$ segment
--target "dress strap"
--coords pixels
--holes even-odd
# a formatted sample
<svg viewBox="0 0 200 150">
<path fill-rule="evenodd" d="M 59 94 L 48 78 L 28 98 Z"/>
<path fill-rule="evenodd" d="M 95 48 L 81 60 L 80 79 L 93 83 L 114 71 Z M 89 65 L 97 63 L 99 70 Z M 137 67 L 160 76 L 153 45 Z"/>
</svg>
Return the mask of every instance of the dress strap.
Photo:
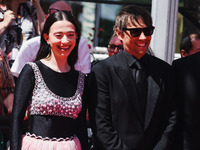
<svg viewBox="0 0 200 150">
<path fill-rule="evenodd" d="M 32 62 L 28 62 L 27 64 L 29 64 L 32 68 L 33 69 L 36 80 L 41 79 L 41 73 L 36 63 Z"/>
</svg>

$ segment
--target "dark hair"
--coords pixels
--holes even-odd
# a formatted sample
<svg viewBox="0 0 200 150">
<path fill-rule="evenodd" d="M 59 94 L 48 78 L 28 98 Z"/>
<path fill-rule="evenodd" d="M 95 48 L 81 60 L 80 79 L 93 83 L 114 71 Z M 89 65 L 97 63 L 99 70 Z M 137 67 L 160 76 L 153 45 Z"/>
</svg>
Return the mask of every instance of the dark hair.
<svg viewBox="0 0 200 150">
<path fill-rule="evenodd" d="M 186 53 L 190 53 L 189 52 L 192 48 L 193 44 L 192 46 L 192 39 L 200 39 L 200 34 L 191 34 L 189 36 L 187 36 L 181 40 L 180 47 L 180 53 L 181 51 L 181 50 L 185 50 Z M 195 35 L 193 36 L 192 37 L 192 38 L 191 38 L 191 36 L 192 35 Z"/>
<path fill-rule="evenodd" d="M 11 0 L 0 0 L 0 4 L 5 6 L 10 9 L 10 6 Z"/>
<path fill-rule="evenodd" d="M 112 38 L 117 36 L 117 35 L 114 31 L 110 39 L 110 42 Z"/>
<path fill-rule="evenodd" d="M 122 34 L 123 32 L 123 28 L 126 28 L 129 22 L 128 23 L 128 19 L 130 19 L 132 24 L 135 25 L 134 21 L 135 21 L 139 24 L 138 20 L 139 20 L 140 16 L 144 22 L 147 26 L 152 26 L 152 19 L 150 14 L 143 8 L 138 6 L 133 5 L 129 5 L 127 6 L 126 6 L 120 11 L 116 17 L 115 24 L 114 28 L 117 28 Z"/>
<path fill-rule="evenodd" d="M 51 48 L 46 41 L 43 36 L 45 34 L 49 35 L 49 31 L 51 26 L 57 21 L 67 20 L 68 21 L 72 23 L 75 27 L 75 28 L 77 35 L 76 44 L 74 48 L 68 57 L 68 62 L 71 67 L 73 67 L 77 60 L 78 56 L 78 48 L 80 37 L 80 31 L 76 22 L 72 15 L 66 11 L 59 11 L 50 15 L 47 19 L 44 26 L 43 30 L 41 34 L 41 43 L 40 48 L 38 52 L 35 60 L 39 60 L 43 58 L 49 57 L 51 54 Z"/>
<path fill-rule="evenodd" d="M 180 52 L 182 49 L 185 50 L 186 53 L 189 53 L 189 51 L 192 47 L 192 44 L 190 36 L 186 36 L 188 37 L 183 38 L 180 45 Z"/>
</svg>

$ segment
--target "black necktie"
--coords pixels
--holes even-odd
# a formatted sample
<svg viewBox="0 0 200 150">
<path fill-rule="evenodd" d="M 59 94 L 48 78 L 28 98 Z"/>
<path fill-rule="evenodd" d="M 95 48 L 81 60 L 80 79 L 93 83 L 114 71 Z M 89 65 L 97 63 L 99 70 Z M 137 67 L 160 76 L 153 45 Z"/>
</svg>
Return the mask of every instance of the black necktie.
<svg viewBox="0 0 200 150">
<path fill-rule="evenodd" d="M 139 96 L 139 100 L 141 108 L 143 115 L 144 118 L 145 116 L 146 105 L 147 95 L 147 76 L 144 70 L 144 68 L 140 62 L 136 60 L 136 62 L 134 63 L 136 67 L 136 77 L 135 75 L 137 90 Z"/>
</svg>

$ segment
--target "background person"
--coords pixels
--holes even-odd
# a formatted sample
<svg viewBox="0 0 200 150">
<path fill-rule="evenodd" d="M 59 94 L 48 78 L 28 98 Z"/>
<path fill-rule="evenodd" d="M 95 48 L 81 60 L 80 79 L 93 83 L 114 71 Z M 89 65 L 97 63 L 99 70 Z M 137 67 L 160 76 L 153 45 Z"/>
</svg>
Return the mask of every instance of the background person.
<svg viewBox="0 0 200 150">
<path fill-rule="evenodd" d="M 200 34 L 190 34 L 190 35 L 182 39 L 180 46 L 180 51 L 181 57 L 185 57 L 200 51 Z"/>
<path fill-rule="evenodd" d="M 84 80 L 84 74 L 75 70 L 74 69 L 74 65 L 78 57 L 78 44 L 80 37 L 80 31 L 72 15 L 65 11 L 59 11 L 49 16 L 45 22 L 44 29 L 41 35 L 41 45 L 34 63 L 26 64 L 19 76 L 16 86 L 14 104 L 12 116 L 11 141 L 11 150 L 20 149 L 27 149 L 38 150 L 43 149 L 54 150 L 61 149 L 76 150 L 87 149 L 87 137 L 86 126 L 85 103 L 82 99 Z M 25 113 L 28 106 L 29 106 L 30 119 L 31 121 L 30 129 L 26 135 L 22 137 L 22 124 Z"/>
<path fill-rule="evenodd" d="M 19 48 L 23 42 L 37 35 L 39 32 L 37 25 L 37 15 L 35 14 L 40 14 L 40 12 L 36 12 L 34 6 L 37 7 L 38 11 L 41 9 L 38 6 L 39 0 L 33 0 L 34 5 L 30 1 L 24 0 L 0 0 L 0 46 L 3 51 L 2 53 L 1 51 L 1 81 L 3 85 L 2 89 L 0 90 L 5 91 L 7 91 L 4 93 L 9 94 L 5 97 L 1 92 L 1 97 L 3 101 L 6 114 L 10 115 L 12 111 L 13 99 L 13 90 L 7 90 L 7 88 L 11 88 L 10 84 L 8 83 L 13 83 L 13 79 L 12 75 L 7 73 L 8 72 L 10 72 L 10 67 L 12 64 L 15 54 L 17 54 Z M 7 61 L 7 57 L 8 55 L 9 60 L 10 66 L 7 66 L 6 65 L 5 60 Z M 5 52 L 7 55 L 3 55 L 3 53 Z M 2 124 L 6 125 L 3 121 Z M 6 71 L 3 69 L 6 67 Z M 12 86 L 13 89 L 15 87 L 13 86 Z"/>
<path fill-rule="evenodd" d="M 118 37 L 114 31 L 114 34 L 112 35 L 110 40 L 109 43 L 107 50 L 108 50 L 108 55 L 111 56 L 118 53 L 119 51 L 123 49 L 123 45 L 122 42 Z"/>
<path fill-rule="evenodd" d="M 172 65 L 173 79 L 173 83 L 174 98 L 177 102 L 178 111 L 177 114 L 177 138 L 175 141 L 176 146 L 179 146 L 175 149 L 180 150 L 197 150 L 200 148 L 200 144 L 198 139 L 200 138 L 200 114 L 199 110 L 200 104 L 199 98 L 200 100 L 200 91 L 199 93 L 200 85 L 200 70 L 199 72 L 200 65 L 200 54 L 199 52 L 173 61 Z"/>
<path fill-rule="evenodd" d="M 169 64 L 153 56 L 146 53 L 150 43 L 154 28 L 152 25 L 152 19 L 149 13 L 141 7 L 130 5 L 123 8 L 116 17 L 115 26 L 115 31 L 121 41 L 122 41 L 124 50 L 116 54 L 109 57 L 93 66 L 88 83 L 89 87 L 89 98 L 90 102 L 89 111 L 89 115 L 91 119 L 91 125 L 93 129 L 96 149 L 104 150 L 102 149 L 111 150 L 115 149 L 124 150 L 171 150 L 172 135 L 171 134 L 174 128 L 175 123 L 173 111 L 174 111 L 174 105 L 170 98 L 168 85 L 169 81 L 169 75 L 171 68 Z"/>
<path fill-rule="evenodd" d="M 17 56 L 17 53 L 21 45 L 27 40 L 39 34 L 40 33 L 39 28 L 37 21 L 37 14 L 40 16 L 40 9 L 42 7 L 38 7 L 39 3 L 39 0 L 31 0 L 35 3 L 32 4 L 30 1 L 24 0 L 1 0 L 0 3 L 0 42 L 0 47 L 5 51 L 9 58 L 10 60 L 11 58 L 11 53 L 13 58 L 14 59 L 16 53 Z M 33 5 L 34 4 L 39 12 L 36 12 L 35 8 Z M 13 55 L 11 52 L 13 51 Z"/>
</svg>

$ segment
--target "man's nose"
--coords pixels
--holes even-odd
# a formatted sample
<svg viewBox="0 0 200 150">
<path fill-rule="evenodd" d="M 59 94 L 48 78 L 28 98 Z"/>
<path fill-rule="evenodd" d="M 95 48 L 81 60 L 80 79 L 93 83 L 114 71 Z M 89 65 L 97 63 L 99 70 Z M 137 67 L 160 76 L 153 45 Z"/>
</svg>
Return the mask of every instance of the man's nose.
<svg viewBox="0 0 200 150">
<path fill-rule="evenodd" d="M 114 51 L 115 54 L 118 53 L 118 47 L 116 47 L 115 46 Z"/>
<path fill-rule="evenodd" d="M 146 37 L 143 31 L 142 31 L 139 37 L 139 39 L 146 39 Z"/>
</svg>

